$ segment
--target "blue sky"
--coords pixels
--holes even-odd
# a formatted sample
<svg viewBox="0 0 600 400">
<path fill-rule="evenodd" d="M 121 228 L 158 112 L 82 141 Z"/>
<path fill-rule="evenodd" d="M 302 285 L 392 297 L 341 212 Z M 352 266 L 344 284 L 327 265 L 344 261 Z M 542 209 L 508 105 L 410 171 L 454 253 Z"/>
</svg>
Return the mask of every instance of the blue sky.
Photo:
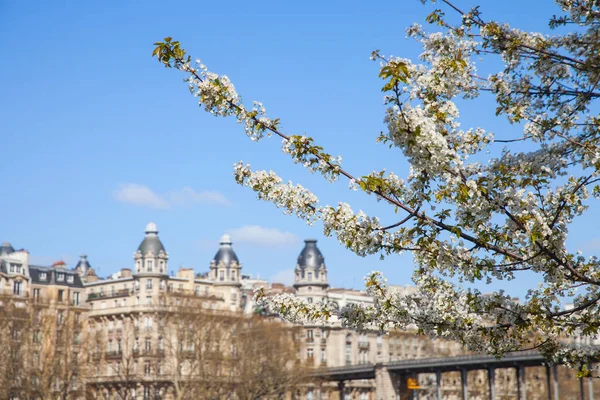
<svg viewBox="0 0 600 400">
<path fill-rule="evenodd" d="M 170 256 L 170 270 L 183 266 L 206 271 L 222 234 L 229 231 L 246 273 L 277 280 L 290 276 L 304 238 L 316 237 L 325 256 L 333 286 L 361 287 L 363 275 L 374 269 L 383 270 L 391 283 L 409 284 L 412 267 L 410 254 L 384 260 L 357 257 L 321 234 L 320 226 L 311 227 L 256 199 L 254 193 L 235 184 L 232 175 L 232 164 L 242 159 L 257 168 L 273 169 L 286 179 L 304 183 L 329 205 L 342 200 L 371 213 L 383 213 L 380 203 L 346 191 L 347 182 L 330 185 L 292 164 L 280 153 L 278 140 L 251 143 L 234 121 L 218 119 L 199 110 L 177 71 L 166 70 L 150 57 L 153 42 L 169 35 L 180 41 L 194 58 L 201 58 L 212 71 L 229 75 L 246 101 L 262 100 L 271 116 L 281 118 L 285 132 L 311 135 L 331 153 L 343 155 L 343 164 L 358 175 L 386 167 L 402 175 L 407 171 L 400 152 L 374 143 L 382 127 L 383 111 L 377 65 L 368 59 L 372 50 L 413 58 L 420 53 L 415 43 L 405 38 L 404 28 L 416 21 L 422 23 L 433 7 L 416 1 L 370 2 L 335 1 L 323 2 L 218 2 L 0 1 L 0 30 L 4 59 L 0 66 L 2 134 L 2 181 L 0 239 L 29 250 L 36 262 L 47 264 L 62 258 L 72 265 L 83 251 L 102 276 L 132 265 L 132 256 L 142 238 L 145 224 L 154 220 Z M 556 11 L 550 7 L 540 9 L 537 2 L 481 2 L 483 14 L 527 29 L 546 30 L 546 19 Z M 496 130 L 511 129 L 479 101 L 463 109 L 464 123 Z M 594 250 L 599 227 L 580 225 L 572 240 L 576 245 Z M 511 292 L 521 296 L 526 284 L 511 284 Z M 472 3 L 456 0 L 461 7 L 468 8 Z"/>
</svg>

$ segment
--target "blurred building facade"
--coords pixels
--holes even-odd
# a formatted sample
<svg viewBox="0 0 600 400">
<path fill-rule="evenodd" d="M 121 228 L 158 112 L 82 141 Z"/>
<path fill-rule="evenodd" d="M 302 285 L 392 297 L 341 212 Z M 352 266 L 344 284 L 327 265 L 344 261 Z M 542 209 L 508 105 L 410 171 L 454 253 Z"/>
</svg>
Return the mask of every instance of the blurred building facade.
<svg viewBox="0 0 600 400">
<path fill-rule="evenodd" d="M 60 261 L 51 266 L 31 265 L 28 251 L 14 249 L 8 242 L 0 245 L 0 292 L 3 304 L 9 299 L 20 308 L 43 302 L 50 314 L 61 320 L 68 316 L 77 323 L 77 340 L 72 339 L 70 359 L 84 358 L 92 361 L 93 371 L 70 373 L 68 385 L 58 379 L 51 386 L 54 391 L 80 391 L 83 398 L 90 390 L 102 398 L 121 398 L 116 395 L 126 384 L 129 398 L 139 399 L 172 398 L 171 382 L 165 366 L 156 361 L 170 344 L 165 342 L 165 325 L 161 323 L 171 311 L 185 304 L 213 313 L 228 315 L 249 315 L 257 312 L 253 299 L 254 290 L 263 286 L 272 293 L 292 293 L 310 303 L 323 301 L 332 302 L 341 308 L 352 303 L 372 304 L 373 300 L 365 292 L 349 289 L 333 288 L 329 285 L 327 264 L 314 239 L 307 239 L 295 263 L 293 287 L 254 278 L 243 273 L 241 264 L 228 234 L 222 237 L 218 248 L 205 273 L 183 268 L 173 275 L 169 274 L 169 255 L 159 236 L 157 225 L 149 222 L 140 244 L 134 254 L 131 268 L 125 268 L 107 278 L 99 278 L 86 255 L 82 255 L 77 265 L 70 268 Z M 310 325 L 301 327 L 301 358 L 315 368 L 384 362 L 398 360 L 462 354 L 461 347 L 453 343 L 427 339 L 410 332 L 379 333 L 374 331 L 358 332 L 344 328 L 340 324 L 332 323 L 326 326 Z M 375 380 L 348 382 L 343 389 L 342 398 L 360 400 L 375 399 Z M 319 399 L 340 398 L 338 385 L 324 384 L 308 385 L 302 390 L 289 395 L 296 398 Z M 460 394 L 459 381 L 449 375 L 444 383 L 449 399 Z M 86 350 L 77 351 L 83 339 L 87 344 Z M 411 287 L 397 287 L 401 291 L 410 291 Z"/>
</svg>

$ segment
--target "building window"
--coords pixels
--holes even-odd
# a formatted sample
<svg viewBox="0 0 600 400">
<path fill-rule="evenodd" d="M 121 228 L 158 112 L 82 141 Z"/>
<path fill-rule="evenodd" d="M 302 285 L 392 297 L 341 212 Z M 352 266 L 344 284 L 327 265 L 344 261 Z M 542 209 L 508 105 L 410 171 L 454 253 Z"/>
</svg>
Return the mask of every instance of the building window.
<svg viewBox="0 0 600 400">
<path fill-rule="evenodd" d="M 76 306 L 80 304 L 80 292 L 74 292 L 73 295 L 73 305 L 77 305 Z"/>
<path fill-rule="evenodd" d="M 321 349 L 321 363 L 326 363 L 327 359 L 326 355 L 326 351 L 325 349 Z"/>
<path fill-rule="evenodd" d="M 367 351 L 361 351 L 360 354 L 360 363 L 367 363 L 367 358 L 368 354 Z"/>
<path fill-rule="evenodd" d="M 64 290 L 58 290 L 58 301 L 61 302 L 63 301 L 64 297 Z"/>
<path fill-rule="evenodd" d="M 58 325 L 62 325 L 62 324 L 64 320 L 64 315 L 63 311 L 58 311 L 57 316 L 57 321 Z"/>
<path fill-rule="evenodd" d="M 164 351 L 164 342 L 162 337 L 159 337 L 158 342 L 158 349 L 162 351 L 163 349 Z"/>
<path fill-rule="evenodd" d="M 15 281 L 13 284 L 13 294 L 18 295 L 20 295 L 21 294 L 22 282 L 18 281 Z"/>
<path fill-rule="evenodd" d="M 148 260 L 147 263 L 147 270 L 148 272 L 152 272 L 152 269 L 153 265 L 152 260 Z"/>
<path fill-rule="evenodd" d="M 33 296 L 34 300 L 39 300 L 40 294 L 40 289 L 38 288 L 34 289 L 33 290 Z"/>
<path fill-rule="evenodd" d="M 345 352 L 345 360 L 347 365 L 351 364 L 352 362 L 352 353 L 351 355 L 352 347 L 352 341 L 351 336 L 349 333 L 346 337 Z"/>
<path fill-rule="evenodd" d="M 57 273 L 56 277 L 57 281 L 64 281 L 65 279 L 65 274 L 63 273 Z"/>
<path fill-rule="evenodd" d="M 145 345 L 144 349 L 146 353 L 150 353 L 151 351 L 151 340 L 150 338 L 146 338 L 145 341 Z"/>
<path fill-rule="evenodd" d="M 236 272 L 237 271 L 233 270 L 231 272 L 231 279 L 234 280 L 236 279 Z"/>
<path fill-rule="evenodd" d="M 152 304 L 152 298 L 151 296 L 147 296 L 146 299 L 146 304 L 148 305 Z"/>
<path fill-rule="evenodd" d="M 313 299 L 314 298 L 311 297 L 307 298 L 308 303 L 313 303 Z"/>
<path fill-rule="evenodd" d="M 39 276 L 39 279 L 43 281 L 45 281 L 47 278 L 47 273 L 45 272 L 41 272 Z"/>
<path fill-rule="evenodd" d="M 153 318 L 148 316 L 146 316 L 145 319 L 145 327 L 148 329 L 152 328 L 153 322 Z"/>
<path fill-rule="evenodd" d="M 306 331 L 307 335 L 307 341 L 312 342 L 314 337 L 313 331 L 314 330 L 310 329 Z"/>
<path fill-rule="evenodd" d="M 145 376 L 149 376 L 151 372 L 150 362 L 145 362 L 144 367 L 144 372 Z M 149 388 L 147 387 L 146 386 L 144 390 L 145 398 L 149 398 L 145 396 L 147 391 L 149 397 Z"/>
<path fill-rule="evenodd" d="M 308 348 L 307 351 L 307 356 L 309 360 L 312 360 L 314 356 L 313 351 L 313 349 L 312 348 Z"/>
<path fill-rule="evenodd" d="M 307 277 L 308 281 L 312 281 L 312 272 L 308 272 L 307 274 L 308 278 Z"/>
<path fill-rule="evenodd" d="M 67 282 L 69 283 L 73 283 L 74 281 L 74 276 L 72 275 L 67 275 Z"/>
<path fill-rule="evenodd" d="M 146 288 L 147 290 L 151 290 L 152 288 L 152 279 L 147 279 L 146 284 Z"/>
<path fill-rule="evenodd" d="M 162 273 L 164 270 L 164 262 L 162 259 L 160 262 L 160 272 Z"/>
<path fill-rule="evenodd" d="M 307 392 L 307 400 L 313 400 L 314 398 L 313 391 L 309 389 Z"/>
<path fill-rule="evenodd" d="M 224 272 L 222 269 L 220 272 L 219 279 L 220 281 L 224 281 Z"/>
</svg>

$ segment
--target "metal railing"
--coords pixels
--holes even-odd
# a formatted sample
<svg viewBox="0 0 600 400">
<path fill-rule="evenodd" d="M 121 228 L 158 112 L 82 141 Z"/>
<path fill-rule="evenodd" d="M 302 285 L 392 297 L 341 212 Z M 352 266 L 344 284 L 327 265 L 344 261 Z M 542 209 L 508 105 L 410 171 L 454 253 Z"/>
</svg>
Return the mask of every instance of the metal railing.
<svg viewBox="0 0 600 400">
<path fill-rule="evenodd" d="M 93 293 L 89 293 L 88 296 L 88 302 L 89 300 L 100 299 L 104 299 L 122 297 L 128 296 L 132 293 L 130 289 L 121 289 L 119 290 L 111 291 L 107 293 L 103 292 Z"/>
</svg>

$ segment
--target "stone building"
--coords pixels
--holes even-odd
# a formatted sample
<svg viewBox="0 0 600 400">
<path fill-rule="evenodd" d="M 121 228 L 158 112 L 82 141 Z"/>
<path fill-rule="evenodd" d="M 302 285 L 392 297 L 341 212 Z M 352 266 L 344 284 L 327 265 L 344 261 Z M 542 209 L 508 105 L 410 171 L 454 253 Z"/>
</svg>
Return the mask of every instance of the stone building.
<svg viewBox="0 0 600 400">
<path fill-rule="evenodd" d="M 169 274 L 169 254 L 160 238 L 156 224 L 150 222 L 146 227 L 144 237 L 133 255 L 132 268 L 124 268 L 106 278 L 99 278 L 84 254 L 72 269 L 61 262 L 45 267 L 30 264 L 28 251 L 14 249 L 8 242 L 0 245 L 0 294 L 18 304 L 43 303 L 50 314 L 61 320 L 68 317 L 76 326 L 69 350 L 70 360 L 85 357 L 92 370 L 70 373 L 69 388 L 111 398 L 124 393 L 134 399 L 172 398 L 173 377 L 185 362 L 172 362 L 166 355 L 171 347 L 179 352 L 194 351 L 188 344 L 172 342 L 167 330 L 182 328 L 170 325 L 169 315 L 184 306 L 224 316 L 252 314 L 257 311 L 252 299 L 254 290 L 262 285 L 274 293 L 293 293 L 309 302 L 328 301 L 343 307 L 352 303 L 372 303 L 372 299 L 362 291 L 330 287 L 328 280 L 328 266 L 314 239 L 307 239 L 296 261 L 293 287 L 272 283 L 243 274 L 242 265 L 233 248 L 231 237 L 224 235 L 206 274 L 183 268 L 174 275 Z M 358 332 L 343 328 L 340 324 L 334 322 L 325 326 L 302 326 L 299 338 L 301 342 L 301 357 L 316 368 L 340 366 L 460 354 L 462 348 L 452 343 L 424 339 L 410 332 L 393 332 L 388 335 L 370 331 Z M 339 386 L 324 383 L 317 385 L 307 385 L 291 397 L 313 399 L 340 398 Z M 348 382 L 341 394 L 344 399 L 374 400 L 374 380 Z M 449 398 L 460 391 L 456 378 L 448 375 L 444 383 Z M 69 390 L 57 380 L 52 391 Z M 407 291 L 412 289 L 397 287 Z"/>
</svg>

